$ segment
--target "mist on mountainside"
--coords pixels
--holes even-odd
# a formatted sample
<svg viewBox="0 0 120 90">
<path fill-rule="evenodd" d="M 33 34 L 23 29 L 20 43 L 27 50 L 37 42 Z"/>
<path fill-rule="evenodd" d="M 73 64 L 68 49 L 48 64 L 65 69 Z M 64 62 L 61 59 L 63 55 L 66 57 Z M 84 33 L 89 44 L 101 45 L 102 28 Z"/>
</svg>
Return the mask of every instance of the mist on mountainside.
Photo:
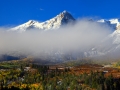
<svg viewBox="0 0 120 90">
<path fill-rule="evenodd" d="M 0 43 L 1 41 L 0 48 L 0 54 L 3 55 L 9 55 L 18 56 L 22 55 L 27 56 L 40 57 L 46 55 L 50 56 L 59 55 L 75 52 L 74 53 L 80 52 L 84 52 L 99 44 L 107 35 L 111 34 L 111 32 L 110 28 L 104 25 L 102 25 L 98 23 L 86 20 L 79 20 L 78 22 L 73 25 L 67 25 L 58 29 L 44 31 L 40 30 L 32 29 L 33 30 L 28 30 L 25 32 L 21 33 L 17 32 L 8 31 L 7 32 L 8 28 L 1 28 L 0 31 Z"/>
</svg>

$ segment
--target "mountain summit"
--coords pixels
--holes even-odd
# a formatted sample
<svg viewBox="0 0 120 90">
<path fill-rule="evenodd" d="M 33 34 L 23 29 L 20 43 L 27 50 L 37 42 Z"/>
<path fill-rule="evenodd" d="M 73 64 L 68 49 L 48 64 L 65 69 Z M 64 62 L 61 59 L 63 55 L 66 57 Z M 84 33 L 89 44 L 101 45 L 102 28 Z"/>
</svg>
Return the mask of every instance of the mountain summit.
<svg viewBox="0 0 120 90">
<path fill-rule="evenodd" d="M 53 18 L 44 22 L 39 22 L 34 20 L 30 20 L 27 22 L 21 25 L 15 27 L 10 30 L 13 31 L 23 32 L 27 30 L 34 29 L 32 28 L 36 29 L 45 30 L 57 29 L 61 27 L 61 26 L 69 23 L 75 21 L 75 20 L 72 15 L 68 12 L 66 11 L 61 12 L 60 14 Z"/>
</svg>

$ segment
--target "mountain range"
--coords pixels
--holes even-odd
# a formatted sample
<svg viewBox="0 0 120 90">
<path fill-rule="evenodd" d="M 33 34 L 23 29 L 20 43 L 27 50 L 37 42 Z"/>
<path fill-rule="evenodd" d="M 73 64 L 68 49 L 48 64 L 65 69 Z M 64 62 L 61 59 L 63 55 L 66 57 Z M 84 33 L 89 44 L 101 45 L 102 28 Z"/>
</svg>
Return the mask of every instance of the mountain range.
<svg viewBox="0 0 120 90">
<path fill-rule="evenodd" d="M 27 22 L 21 25 L 17 26 L 13 28 L 11 28 L 11 31 L 24 32 L 31 29 L 47 30 L 50 30 L 57 29 L 66 24 L 71 23 L 74 21 L 75 21 L 75 20 L 71 14 L 66 11 L 64 11 L 55 17 L 51 19 L 44 22 L 34 21 L 36 20 L 30 20 Z"/>
<path fill-rule="evenodd" d="M 109 19 L 92 20 L 92 21 L 105 25 L 109 26 L 113 31 L 113 33 L 107 36 L 106 37 L 103 41 L 100 42 L 100 44 L 90 49 L 89 51 L 83 52 L 85 57 L 102 56 L 100 55 L 113 54 L 115 52 L 119 52 L 117 53 L 119 57 L 120 45 L 120 19 L 116 18 L 117 19 L 111 19 L 107 20 Z M 34 29 L 41 30 L 45 31 L 58 29 L 67 24 L 74 23 L 76 20 L 69 12 L 65 11 L 61 12 L 60 14 L 53 18 L 44 22 L 40 22 L 35 20 L 30 20 L 27 22 L 18 26 L 12 28 L 8 31 L 24 32 L 28 30 Z"/>
<path fill-rule="evenodd" d="M 75 21 L 75 19 L 69 12 L 65 11 L 62 12 L 55 17 L 51 19 L 44 22 L 40 22 L 35 20 L 30 20 L 27 22 L 23 24 L 17 26 L 10 29 L 11 31 L 24 32 L 26 31 L 35 28 L 33 29 L 46 30 L 50 30 L 57 29 L 66 24 L 71 23 Z M 113 29 L 114 30 L 120 30 L 120 19 L 116 18 L 117 19 L 111 19 L 107 20 L 105 19 L 95 20 L 95 22 L 96 22 L 107 25 Z M 94 21 L 93 19 L 92 21 Z"/>
</svg>

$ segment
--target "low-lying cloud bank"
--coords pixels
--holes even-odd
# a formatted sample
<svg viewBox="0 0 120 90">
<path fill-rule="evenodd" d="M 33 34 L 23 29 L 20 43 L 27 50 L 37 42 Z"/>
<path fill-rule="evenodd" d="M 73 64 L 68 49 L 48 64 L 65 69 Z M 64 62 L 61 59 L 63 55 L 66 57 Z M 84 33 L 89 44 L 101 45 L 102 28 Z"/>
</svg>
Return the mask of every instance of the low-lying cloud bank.
<svg viewBox="0 0 120 90">
<path fill-rule="evenodd" d="M 59 51 L 59 52 L 64 53 L 73 52 L 71 51 L 78 52 L 83 52 L 90 49 L 98 44 L 99 44 L 99 42 L 109 34 L 111 33 L 111 31 L 109 27 L 90 21 L 83 20 L 79 20 L 76 24 L 72 25 L 68 25 L 57 30 L 50 30 L 46 31 L 36 30 L 28 30 L 25 32 L 21 33 L 10 31 L 5 31 L 9 29 L 7 28 L 1 28 L 0 31 L 0 54 L 2 55 L 6 54 L 11 55 L 17 55 L 19 54 L 33 56 L 39 56 L 46 53 L 55 53 Z"/>
</svg>

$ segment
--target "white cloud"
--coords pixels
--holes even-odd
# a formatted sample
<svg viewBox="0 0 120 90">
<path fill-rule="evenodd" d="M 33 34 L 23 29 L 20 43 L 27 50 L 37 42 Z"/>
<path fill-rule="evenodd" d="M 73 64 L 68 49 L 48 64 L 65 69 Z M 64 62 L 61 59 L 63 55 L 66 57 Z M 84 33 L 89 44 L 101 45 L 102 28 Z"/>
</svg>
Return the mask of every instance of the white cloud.
<svg viewBox="0 0 120 90">
<path fill-rule="evenodd" d="M 111 33 L 111 32 L 108 27 L 106 27 L 102 26 L 97 23 L 84 20 L 79 20 L 75 25 L 71 26 L 72 25 L 68 25 L 65 27 L 63 27 L 57 30 L 41 31 L 31 30 L 23 33 L 9 32 L 3 31 L 7 29 L 5 28 L 0 30 L 0 54 L 18 54 L 18 53 L 26 55 L 32 55 L 30 56 L 37 55 L 39 56 L 45 53 L 50 53 L 50 52 L 54 53 L 59 50 L 65 53 L 74 51 L 75 52 L 82 51 L 80 52 L 85 51 L 96 45 L 105 37 L 109 34 Z"/>
<path fill-rule="evenodd" d="M 41 8 L 40 7 L 40 11 L 43 11 L 45 9 Z"/>
</svg>

